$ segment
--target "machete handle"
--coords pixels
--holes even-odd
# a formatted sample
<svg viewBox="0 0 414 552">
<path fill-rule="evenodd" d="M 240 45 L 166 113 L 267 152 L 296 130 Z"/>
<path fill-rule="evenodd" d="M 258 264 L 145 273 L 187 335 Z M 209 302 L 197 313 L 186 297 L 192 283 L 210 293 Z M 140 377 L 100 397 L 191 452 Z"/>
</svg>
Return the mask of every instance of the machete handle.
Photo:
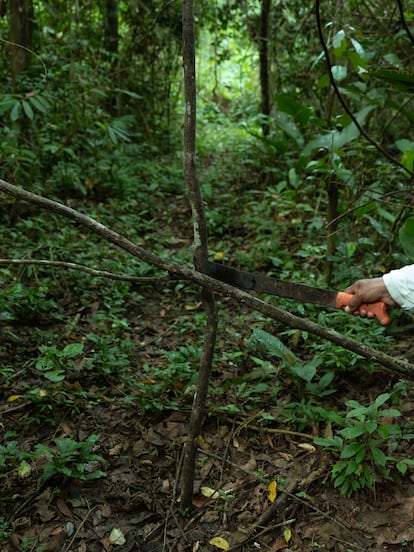
<svg viewBox="0 0 414 552">
<path fill-rule="evenodd" d="M 375 302 L 373 303 L 365 304 L 361 304 L 358 308 L 358 310 L 363 310 L 372 315 L 378 318 L 379 322 L 383 325 L 387 325 L 391 322 L 387 312 L 387 308 L 385 302 Z M 353 295 L 343 292 L 338 292 L 336 299 L 336 308 L 342 308 L 348 305 Z"/>
</svg>

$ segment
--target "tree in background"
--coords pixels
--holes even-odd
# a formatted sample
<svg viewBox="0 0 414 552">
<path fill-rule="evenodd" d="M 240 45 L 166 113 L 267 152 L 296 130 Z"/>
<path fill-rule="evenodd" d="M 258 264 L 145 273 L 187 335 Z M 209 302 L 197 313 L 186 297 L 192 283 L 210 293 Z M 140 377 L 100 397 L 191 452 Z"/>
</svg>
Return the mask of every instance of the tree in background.
<svg viewBox="0 0 414 552">
<path fill-rule="evenodd" d="M 29 67 L 32 54 L 31 50 L 32 44 L 33 25 L 34 15 L 32 0 L 9 0 L 8 6 L 9 12 L 9 34 L 11 58 L 11 74 L 14 91 L 17 87 L 17 80 L 20 73 Z"/>
</svg>

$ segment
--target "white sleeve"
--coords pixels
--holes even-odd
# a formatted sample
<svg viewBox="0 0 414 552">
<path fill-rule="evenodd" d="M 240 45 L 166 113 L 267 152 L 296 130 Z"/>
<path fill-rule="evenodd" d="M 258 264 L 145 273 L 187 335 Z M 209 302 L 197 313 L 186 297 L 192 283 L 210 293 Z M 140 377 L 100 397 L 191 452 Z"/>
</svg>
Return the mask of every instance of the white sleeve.
<svg viewBox="0 0 414 552">
<path fill-rule="evenodd" d="M 384 283 L 393 300 L 405 310 L 409 311 L 414 310 L 414 264 L 395 270 L 393 270 L 389 273 L 384 275 L 383 278 Z"/>
</svg>

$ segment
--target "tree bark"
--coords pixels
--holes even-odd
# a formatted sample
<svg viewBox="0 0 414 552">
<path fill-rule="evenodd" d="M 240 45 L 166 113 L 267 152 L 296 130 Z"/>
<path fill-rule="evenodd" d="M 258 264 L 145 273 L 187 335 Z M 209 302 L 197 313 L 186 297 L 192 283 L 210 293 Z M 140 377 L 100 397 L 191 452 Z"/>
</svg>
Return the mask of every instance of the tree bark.
<svg viewBox="0 0 414 552">
<path fill-rule="evenodd" d="M 105 0 L 104 15 L 104 46 L 105 50 L 111 54 L 115 55 L 118 53 L 119 41 L 118 16 L 118 0 Z"/>
<path fill-rule="evenodd" d="M 262 130 L 264 136 L 268 136 L 270 128 L 269 123 L 270 109 L 271 111 L 270 100 L 269 57 L 268 53 L 269 35 L 269 18 L 271 7 L 271 0 L 262 0 L 261 5 L 260 28 L 259 41 L 260 77 L 261 93 L 261 111 L 263 116 Z"/>
<path fill-rule="evenodd" d="M 8 9 L 9 7 L 9 38 L 11 45 L 11 72 L 13 87 L 15 91 L 17 87 L 17 81 L 18 75 L 30 65 L 31 57 L 32 34 L 34 17 L 34 13 L 32 0 L 9 0 Z"/>
<path fill-rule="evenodd" d="M 184 176 L 192 212 L 194 240 L 194 267 L 200 272 L 204 260 L 208 255 L 208 244 L 206 220 L 204 208 L 197 171 L 196 158 L 196 81 L 195 58 L 194 0 L 183 0 L 182 13 L 182 42 L 184 73 L 184 93 L 185 105 L 184 128 Z M 196 391 L 194 395 L 189 427 L 189 433 L 185 444 L 181 477 L 182 490 L 181 495 L 181 504 L 184 509 L 189 509 L 192 504 L 194 476 L 197 451 L 197 443 L 202 425 L 215 346 L 218 320 L 216 304 L 214 294 L 208 287 L 203 287 L 201 295 L 202 302 L 206 317 L 206 328 L 202 353 L 200 363 Z"/>
</svg>

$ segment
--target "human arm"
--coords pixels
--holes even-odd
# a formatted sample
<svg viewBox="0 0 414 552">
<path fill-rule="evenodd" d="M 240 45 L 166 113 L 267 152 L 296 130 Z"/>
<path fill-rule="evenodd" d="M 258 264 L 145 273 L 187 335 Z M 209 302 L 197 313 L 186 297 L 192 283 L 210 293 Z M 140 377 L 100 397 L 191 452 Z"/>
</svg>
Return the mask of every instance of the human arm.
<svg viewBox="0 0 414 552">
<path fill-rule="evenodd" d="M 359 280 L 344 290 L 353 295 L 346 310 L 365 317 L 368 313 L 363 309 L 358 308 L 363 304 L 381 301 L 390 306 L 397 304 L 406 311 L 414 310 L 414 265 L 409 265 L 400 269 L 394 270 L 386 274 L 382 277 Z"/>
</svg>

